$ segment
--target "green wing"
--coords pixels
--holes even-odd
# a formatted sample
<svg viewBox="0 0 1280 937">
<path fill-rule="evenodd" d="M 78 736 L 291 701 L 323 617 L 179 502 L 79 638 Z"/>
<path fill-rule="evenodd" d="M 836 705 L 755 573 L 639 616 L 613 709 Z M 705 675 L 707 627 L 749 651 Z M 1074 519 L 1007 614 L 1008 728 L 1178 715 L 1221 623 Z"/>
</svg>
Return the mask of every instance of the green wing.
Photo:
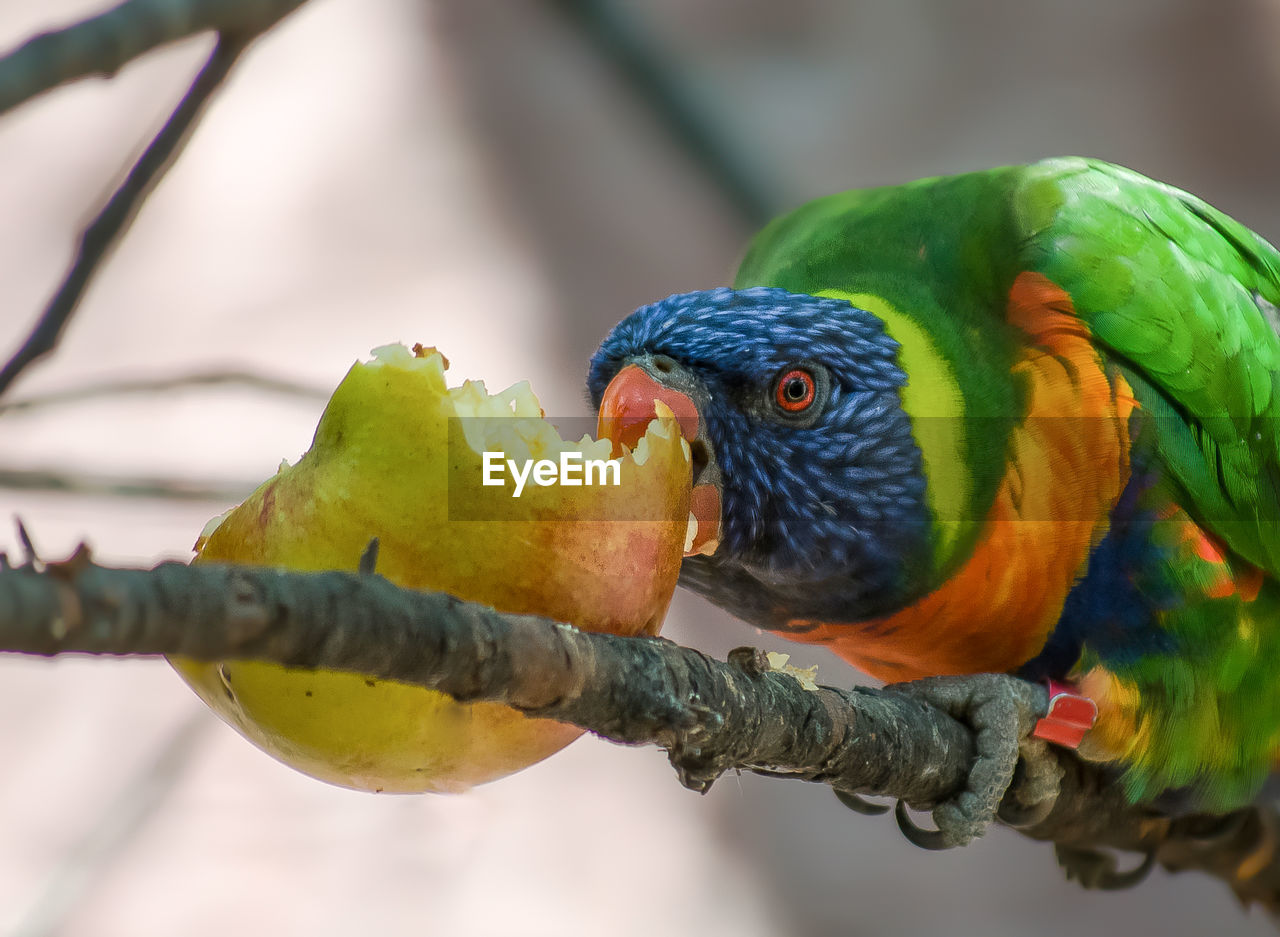
<svg viewBox="0 0 1280 937">
<path fill-rule="evenodd" d="M 1071 294 L 1078 313 L 1126 373 L 1145 412 L 1158 456 L 1183 488 L 1198 519 L 1249 561 L 1280 576 L 1280 350 L 1280 254 L 1258 235 L 1193 196 L 1119 167 L 1091 159 L 1053 159 L 1026 168 L 1014 199 L 1015 223 L 1025 233 L 1025 267 L 1042 273 Z"/>
</svg>

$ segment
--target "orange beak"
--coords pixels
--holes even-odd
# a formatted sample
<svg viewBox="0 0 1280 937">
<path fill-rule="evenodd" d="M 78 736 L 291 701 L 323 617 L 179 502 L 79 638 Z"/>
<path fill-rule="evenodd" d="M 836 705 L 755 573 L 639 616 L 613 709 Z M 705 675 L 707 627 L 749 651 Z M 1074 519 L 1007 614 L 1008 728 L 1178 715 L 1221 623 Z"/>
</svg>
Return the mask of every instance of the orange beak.
<svg viewBox="0 0 1280 937">
<path fill-rule="evenodd" d="M 609 438 L 613 441 L 615 457 L 620 455 L 622 445 L 633 449 L 644 434 L 650 422 L 658 417 L 656 402 L 660 401 L 673 412 L 685 441 L 692 443 L 698 440 L 701 421 L 697 406 L 688 395 L 658 382 L 637 364 L 630 364 L 620 370 L 607 387 L 601 400 L 598 417 L 598 438 Z M 710 555 L 718 547 L 721 506 L 720 493 L 717 484 L 694 484 L 690 499 L 690 511 L 698 526 L 685 555 L 703 554 Z"/>
<path fill-rule="evenodd" d="M 696 405 L 686 394 L 660 384 L 639 366 L 632 363 L 623 368 L 609 384 L 601 400 L 598 419 L 598 438 L 611 438 L 614 443 L 615 457 L 619 452 L 619 445 L 625 445 L 633 449 L 645 432 L 649 423 L 658 416 L 654 401 L 662 401 L 674 414 L 686 440 L 692 442 L 697 436 L 699 425 L 699 415 Z"/>
</svg>

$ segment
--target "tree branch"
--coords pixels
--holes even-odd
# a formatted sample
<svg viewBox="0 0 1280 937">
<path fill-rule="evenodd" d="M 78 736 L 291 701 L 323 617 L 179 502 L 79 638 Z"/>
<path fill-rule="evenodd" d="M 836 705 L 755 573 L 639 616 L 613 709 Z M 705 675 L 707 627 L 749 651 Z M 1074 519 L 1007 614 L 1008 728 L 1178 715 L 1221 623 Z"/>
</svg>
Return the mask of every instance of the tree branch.
<svg viewBox="0 0 1280 937">
<path fill-rule="evenodd" d="M 243 41 L 220 38 L 209 59 L 170 118 L 128 173 L 127 177 L 82 235 L 77 254 L 63 281 L 24 342 L 0 371 L 0 396 L 25 368 L 54 349 L 97 268 L 129 227 L 143 201 L 179 154 L 213 93 L 228 73 L 244 46 Z"/>
<path fill-rule="evenodd" d="M 580 29 L 586 39 L 595 46 L 604 64 L 616 70 L 648 107 L 738 213 L 753 228 L 762 227 L 786 207 L 785 195 L 769 184 L 750 157 L 752 147 L 726 133 L 709 102 L 701 101 L 692 84 L 683 76 L 672 53 L 646 32 L 630 6 L 610 0 L 553 0 L 555 5 Z"/>
<path fill-rule="evenodd" d="M 885 689 L 805 688 L 789 674 L 772 670 L 761 653 L 742 647 L 723 663 L 665 640 L 592 634 L 544 618 L 508 615 L 442 594 L 402 590 L 379 576 L 337 572 L 307 573 L 243 567 L 165 563 L 152 570 L 110 569 L 94 565 L 83 548 L 67 563 L 0 569 L 0 649 L 29 653 L 180 654 L 203 660 L 260 659 L 292 666 L 344 670 L 441 690 L 463 701 L 496 700 L 533 715 L 568 721 L 623 744 L 657 744 L 666 749 L 683 785 L 703 792 L 725 771 L 744 770 L 826 783 L 841 792 L 892 796 L 920 806 L 943 799 L 962 786 L 975 748 L 968 729 L 916 698 Z M 1242 899 L 1280 909 L 1280 878 L 1275 813 L 1268 807 L 1254 806 L 1225 818 L 1204 816 L 1170 817 L 1128 802 L 1108 771 L 1054 749 L 1064 780 L 1049 814 L 1030 819 L 1019 815 L 1024 774 L 1015 777 L 1000 818 L 1033 838 L 1051 840 L 1084 883 L 1111 888 L 1126 881 L 1099 847 L 1143 852 L 1171 870 L 1198 869 L 1225 880 Z"/>
<path fill-rule="evenodd" d="M 91 76 L 111 77 L 132 60 L 156 48 L 207 30 L 252 37 L 263 32 L 300 5 L 304 0 L 126 0 L 111 9 L 67 27 L 38 34 L 0 59 L 0 114 L 62 84 Z"/>
<path fill-rule="evenodd" d="M 0 61 L 0 114 L 17 103 L 61 83 L 93 73 L 111 74 L 133 57 L 160 44 L 206 28 L 218 28 L 218 40 L 207 61 L 172 114 L 129 171 L 125 179 L 82 235 L 77 255 L 59 287 L 22 345 L 0 370 L 0 396 L 27 366 L 52 351 L 98 267 L 130 226 L 143 202 L 178 157 L 215 93 L 249 42 L 299 5 L 303 0 L 240 0 L 220 3 L 213 0 L 128 0 L 113 10 L 60 31 L 37 36 Z"/>
<path fill-rule="evenodd" d="M 233 504 L 241 501 L 261 483 L 247 479 L 240 481 L 179 477 L 112 475 L 69 469 L 37 467 L 17 467 L 0 464 L 0 489 L 53 492 L 68 495 L 87 495 L 116 498 L 140 498 L 176 501 Z"/>
<path fill-rule="evenodd" d="M 317 402 L 326 401 L 332 392 L 319 387 L 248 370 L 215 368 L 187 373 L 136 378 L 124 377 L 103 379 L 56 391 L 0 402 L 0 415 L 99 401 L 107 397 L 157 394 L 168 391 L 220 386 L 239 386 L 253 390 Z"/>
</svg>

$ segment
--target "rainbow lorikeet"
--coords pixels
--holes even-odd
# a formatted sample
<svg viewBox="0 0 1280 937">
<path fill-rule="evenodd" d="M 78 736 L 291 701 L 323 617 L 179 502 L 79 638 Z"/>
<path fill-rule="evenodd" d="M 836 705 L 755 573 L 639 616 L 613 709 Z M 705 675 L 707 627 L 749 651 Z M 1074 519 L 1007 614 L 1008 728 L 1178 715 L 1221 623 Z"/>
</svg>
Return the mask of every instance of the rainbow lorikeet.
<svg viewBox="0 0 1280 937">
<path fill-rule="evenodd" d="M 1254 798 L 1280 752 L 1280 310 L 1280 254 L 1257 234 L 1187 193 L 1102 161 L 1064 158 L 821 198 L 769 224 L 752 243 L 733 286 L 673 296 L 635 311 L 612 331 L 591 361 L 588 391 L 624 441 L 661 399 L 676 412 L 694 446 L 693 510 L 700 527 L 680 581 L 752 624 L 830 648 L 872 676 L 891 682 L 941 675 L 999 673 L 1070 681 L 1097 706 L 1097 720 L 1079 747 L 1084 756 L 1116 765 L 1135 800 L 1176 792 L 1206 810 L 1229 810 Z M 968 840 L 995 809 L 989 801 L 950 817 L 949 843 Z"/>
</svg>

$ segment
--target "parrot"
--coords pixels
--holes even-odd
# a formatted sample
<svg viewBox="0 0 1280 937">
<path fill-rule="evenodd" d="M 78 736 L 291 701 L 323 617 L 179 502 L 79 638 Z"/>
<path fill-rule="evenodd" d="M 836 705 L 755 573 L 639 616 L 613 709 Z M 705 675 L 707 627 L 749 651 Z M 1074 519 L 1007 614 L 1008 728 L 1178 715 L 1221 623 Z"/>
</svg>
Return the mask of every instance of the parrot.
<svg viewBox="0 0 1280 937">
<path fill-rule="evenodd" d="M 1258 234 L 1185 191 L 1095 158 L 1066 157 L 819 197 L 768 224 L 751 242 L 731 286 L 681 293 L 639 308 L 611 330 L 589 363 L 587 394 L 616 441 L 633 439 L 660 401 L 675 413 L 693 452 L 691 511 L 698 528 L 681 567 L 680 583 L 753 626 L 828 648 L 864 672 L 893 686 L 997 673 L 1053 683 L 1090 710 L 1071 745 L 1082 757 L 1111 767 L 1135 803 L 1173 797 L 1207 812 L 1228 812 L 1255 799 L 1280 755 L 1280 392 L 1280 253 Z M 941 847 L 962 844 L 985 829 L 1012 774 L 1015 749 L 994 792 L 934 809 Z"/>
</svg>

